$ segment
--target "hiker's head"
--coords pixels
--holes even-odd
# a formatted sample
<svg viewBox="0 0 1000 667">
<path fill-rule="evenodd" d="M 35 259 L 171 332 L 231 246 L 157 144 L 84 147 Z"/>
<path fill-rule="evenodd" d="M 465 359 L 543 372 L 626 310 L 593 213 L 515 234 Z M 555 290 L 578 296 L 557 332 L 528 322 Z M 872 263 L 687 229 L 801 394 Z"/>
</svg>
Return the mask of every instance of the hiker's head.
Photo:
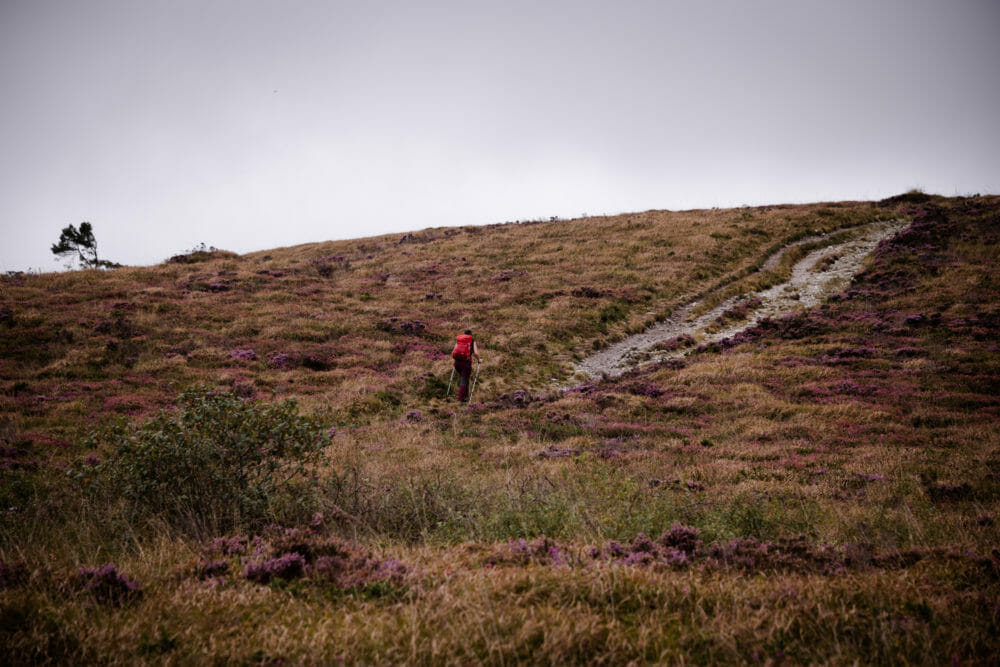
<svg viewBox="0 0 1000 667">
<path fill-rule="evenodd" d="M 464 332 L 464 334 L 468 335 L 472 335 L 472 331 L 470 329 L 466 329 Z"/>
</svg>

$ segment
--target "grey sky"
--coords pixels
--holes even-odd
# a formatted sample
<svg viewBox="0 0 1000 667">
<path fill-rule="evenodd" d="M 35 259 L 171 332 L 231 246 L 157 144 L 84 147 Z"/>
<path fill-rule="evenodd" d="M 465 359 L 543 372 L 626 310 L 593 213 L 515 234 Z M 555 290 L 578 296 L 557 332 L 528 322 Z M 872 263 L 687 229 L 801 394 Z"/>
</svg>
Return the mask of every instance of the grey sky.
<svg viewBox="0 0 1000 667">
<path fill-rule="evenodd" d="M 0 270 L 60 268 L 49 251 L 63 226 L 91 221 L 104 257 L 129 264 L 150 264 L 203 242 L 237 252 L 437 226 L 639 210 L 878 198 L 914 187 L 948 195 L 1000 191 L 1000 2 L 990 0 L 559 1 L 316 2 L 299 0 L 0 0 Z"/>
</svg>

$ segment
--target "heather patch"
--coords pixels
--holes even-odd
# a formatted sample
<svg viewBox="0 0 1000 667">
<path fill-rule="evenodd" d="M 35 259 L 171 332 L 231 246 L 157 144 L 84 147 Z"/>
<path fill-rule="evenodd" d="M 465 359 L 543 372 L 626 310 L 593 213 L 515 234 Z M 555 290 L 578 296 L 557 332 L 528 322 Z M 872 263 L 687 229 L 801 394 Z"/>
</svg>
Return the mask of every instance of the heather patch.
<svg viewBox="0 0 1000 667">
<path fill-rule="evenodd" d="M 674 337 L 662 342 L 658 343 L 654 346 L 654 349 L 670 352 L 687 347 L 695 346 L 696 341 L 691 335 L 683 334 L 682 335 Z"/>
<path fill-rule="evenodd" d="M 142 592 L 139 583 L 129 578 L 118 570 L 114 564 L 109 563 L 99 568 L 80 567 L 71 578 L 70 582 L 73 589 L 89 596 L 97 603 L 113 606 L 118 606 L 141 596 Z"/>
<path fill-rule="evenodd" d="M 906 569 L 924 561 L 960 563 L 992 581 L 1000 580 L 1000 550 L 994 549 L 985 555 L 970 551 L 922 549 L 879 551 L 869 544 L 855 543 L 839 546 L 815 544 L 800 536 L 764 542 L 752 536 L 703 544 L 697 530 L 676 523 L 656 540 L 640 533 L 627 542 L 611 540 L 600 546 L 577 547 L 542 535 L 533 540 L 517 539 L 494 549 L 482 557 L 480 563 L 486 568 L 536 565 L 581 568 L 614 565 L 667 570 L 735 571 L 742 575 L 789 572 L 837 576 L 853 571 L 867 571 L 875 569 Z"/>
<path fill-rule="evenodd" d="M 257 359 L 257 355 L 253 349 L 235 349 L 230 352 L 230 357 L 243 361 L 253 361 Z"/>
<path fill-rule="evenodd" d="M 281 352 L 275 352 L 270 355 L 269 360 L 269 365 L 277 369 L 290 369 L 297 365 L 299 360 L 297 355 Z"/>
<path fill-rule="evenodd" d="M 251 537 L 239 536 L 215 538 L 203 548 L 204 557 L 194 566 L 194 575 L 199 578 L 209 578 L 237 574 L 248 581 L 260 584 L 298 580 L 326 585 L 334 585 L 342 589 L 359 589 L 375 584 L 403 585 L 413 577 L 413 570 L 394 558 L 380 559 L 354 542 L 336 537 L 322 535 L 317 531 L 322 525 L 322 517 L 309 528 L 273 528 L 264 534 Z"/>
</svg>

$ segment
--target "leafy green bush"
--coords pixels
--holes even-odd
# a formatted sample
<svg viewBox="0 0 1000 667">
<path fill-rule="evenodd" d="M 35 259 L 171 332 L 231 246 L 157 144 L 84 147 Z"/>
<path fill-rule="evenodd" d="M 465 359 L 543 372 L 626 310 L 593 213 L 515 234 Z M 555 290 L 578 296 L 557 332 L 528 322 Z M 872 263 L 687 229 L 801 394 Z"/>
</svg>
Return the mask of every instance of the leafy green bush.
<svg viewBox="0 0 1000 667">
<path fill-rule="evenodd" d="M 179 411 L 161 413 L 144 424 L 120 423 L 94 436 L 94 440 L 111 443 L 115 452 L 99 465 L 93 488 L 128 503 L 128 513 L 138 517 L 158 517 L 178 527 L 211 526 L 215 529 L 258 523 L 272 518 L 275 505 L 281 494 L 289 492 L 296 480 L 309 479 L 310 468 L 319 463 L 322 449 L 330 443 L 328 433 L 315 417 L 299 415 L 294 399 L 272 404 L 241 400 L 232 394 L 196 388 L 183 391 L 178 398 Z"/>
</svg>

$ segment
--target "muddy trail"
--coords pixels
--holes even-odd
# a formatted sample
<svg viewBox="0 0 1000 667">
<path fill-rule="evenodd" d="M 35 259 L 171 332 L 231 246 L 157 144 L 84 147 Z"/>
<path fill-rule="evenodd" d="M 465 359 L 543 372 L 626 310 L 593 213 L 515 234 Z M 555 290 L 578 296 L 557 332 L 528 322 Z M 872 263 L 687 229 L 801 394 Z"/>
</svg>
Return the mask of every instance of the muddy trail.
<svg viewBox="0 0 1000 667">
<path fill-rule="evenodd" d="M 851 239 L 843 242 L 832 241 L 846 230 L 807 238 L 791 243 L 767 257 L 760 270 L 773 270 L 789 250 L 807 244 L 823 244 L 795 264 L 789 280 L 766 289 L 729 298 L 705 313 L 696 315 L 702 300 L 694 300 L 675 311 L 671 317 L 640 333 L 628 337 L 588 357 L 574 366 L 574 371 L 595 379 L 605 376 L 614 377 L 640 366 L 682 356 L 694 345 L 712 343 L 732 336 L 759 323 L 766 318 L 776 318 L 788 313 L 814 307 L 831 295 L 844 288 L 861 269 L 866 258 L 879 242 L 896 234 L 908 225 L 907 221 L 896 220 L 869 224 L 848 231 L 853 232 Z"/>
</svg>

